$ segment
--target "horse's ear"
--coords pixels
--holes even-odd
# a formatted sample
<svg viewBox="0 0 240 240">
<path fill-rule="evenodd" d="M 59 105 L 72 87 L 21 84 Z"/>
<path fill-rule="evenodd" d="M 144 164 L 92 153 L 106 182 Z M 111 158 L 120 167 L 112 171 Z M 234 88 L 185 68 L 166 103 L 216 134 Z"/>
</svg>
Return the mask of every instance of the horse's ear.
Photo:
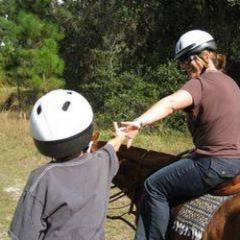
<svg viewBox="0 0 240 240">
<path fill-rule="evenodd" d="M 100 134 L 98 131 L 96 132 L 92 135 L 91 141 L 91 145 L 89 151 L 90 152 L 95 152 L 98 148 L 98 141 Z"/>
<path fill-rule="evenodd" d="M 92 140 L 93 142 L 97 142 L 99 138 L 100 134 L 100 132 L 99 131 L 95 132 L 92 136 Z"/>
</svg>

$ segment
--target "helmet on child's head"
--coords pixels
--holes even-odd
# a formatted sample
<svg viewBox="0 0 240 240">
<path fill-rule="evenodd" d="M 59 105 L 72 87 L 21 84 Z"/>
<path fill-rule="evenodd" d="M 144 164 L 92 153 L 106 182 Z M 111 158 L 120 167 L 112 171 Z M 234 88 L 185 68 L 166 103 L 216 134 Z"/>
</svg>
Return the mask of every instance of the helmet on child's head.
<svg viewBox="0 0 240 240">
<path fill-rule="evenodd" d="M 54 90 L 41 97 L 35 104 L 32 110 L 30 120 L 30 127 L 34 141 L 38 149 L 42 154 L 58 159 L 76 155 L 87 148 L 92 136 L 93 128 L 93 112 L 90 104 L 82 95 L 74 91 L 58 89 L 60 90 Z"/>
<path fill-rule="evenodd" d="M 175 49 L 175 59 L 184 59 L 192 55 L 197 54 L 204 50 L 216 50 L 217 46 L 215 41 L 213 37 L 208 33 L 204 31 L 200 30 L 191 30 L 182 35 L 177 42 Z"/>
</svg>

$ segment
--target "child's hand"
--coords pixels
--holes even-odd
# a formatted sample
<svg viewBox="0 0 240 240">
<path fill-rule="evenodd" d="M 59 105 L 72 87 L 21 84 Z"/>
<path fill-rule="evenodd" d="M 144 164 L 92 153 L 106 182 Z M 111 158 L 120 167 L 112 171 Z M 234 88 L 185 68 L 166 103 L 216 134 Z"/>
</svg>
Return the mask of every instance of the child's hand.
<svg viewBox="0 0 240 240">
<path fill-rule="evenodd" d="M 114 127 L 114 132 L 115 138 L 112 139 L 108 141 L 108 144 L 111 144 L 116 152 L 117 151 L 118 151 L 121 145 L 127 137 L 127 134 L 122 130 L 118 126 L 117 122 L 115 122 L 113 123 Z"/>
<path fill-rule="evenodd" d="M 126 132 L 125 132 L 120 128 L 119 127 L 117 123 L 118 122 L 113 122 L 114 130 L 115 131 L 114 134 L 116 137 L 119 137 L 123 139 L 124 140 L 126 140 L 124 139 L 128 137 L 127 136 Z"/>
</svg>

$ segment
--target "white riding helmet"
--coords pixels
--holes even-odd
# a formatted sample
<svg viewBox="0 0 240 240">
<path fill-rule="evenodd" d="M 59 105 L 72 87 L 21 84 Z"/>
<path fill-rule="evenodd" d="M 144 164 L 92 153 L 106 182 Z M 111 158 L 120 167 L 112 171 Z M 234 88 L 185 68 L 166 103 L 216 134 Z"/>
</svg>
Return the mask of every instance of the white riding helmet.
<svg viewBox="0 0 240 240">
<path fill-rule="evenodd" d="M 83 96 L 75 91 L 58 89 L 60 90 L 54 90 L 41 97 L 35 104 L 32 110 L 30 118 L 30 127 L 35 144 L 41 153 L 47 156 L 58 158 L 63 158 L 77 154 L 88 147 L 89 142 L 90 142 L 93 130 L 93 112 L 90 104 Z"/>
<path fill-rule="evenodd" d="M 175 59 L 183 59 L 188 57 L 194 54 L 197 54 L 204 50 L 208 49 L 209 50 L 216 50 L 217 46 L 215 41 L 213 37 L 208 33 L 204 31 L 200 30 L 193 30 L 187 32 L 181 36 L 177 42 L 175 49 Z"/>
</svg>

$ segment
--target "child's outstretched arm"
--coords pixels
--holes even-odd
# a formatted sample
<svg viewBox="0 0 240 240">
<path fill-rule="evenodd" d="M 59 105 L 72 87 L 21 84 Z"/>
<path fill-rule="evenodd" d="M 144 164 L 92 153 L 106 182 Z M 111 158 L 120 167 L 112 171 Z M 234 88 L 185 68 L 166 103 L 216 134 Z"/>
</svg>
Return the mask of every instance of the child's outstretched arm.
<svg viewBox="0 0 240 240">
<path fill-rule="evenodd" d="M 108 144 L 111 144 L 116 152 L 118 151 L 122 143 L 127 139 L 126 134 L 125 132 L 124 132 L 119 128 L 117 123 L 115 122 L 113 123 L 115 132 L 114 132 L 115 134 L 115 138 L 112 139 L 108 141 Z"/>
</svg>

